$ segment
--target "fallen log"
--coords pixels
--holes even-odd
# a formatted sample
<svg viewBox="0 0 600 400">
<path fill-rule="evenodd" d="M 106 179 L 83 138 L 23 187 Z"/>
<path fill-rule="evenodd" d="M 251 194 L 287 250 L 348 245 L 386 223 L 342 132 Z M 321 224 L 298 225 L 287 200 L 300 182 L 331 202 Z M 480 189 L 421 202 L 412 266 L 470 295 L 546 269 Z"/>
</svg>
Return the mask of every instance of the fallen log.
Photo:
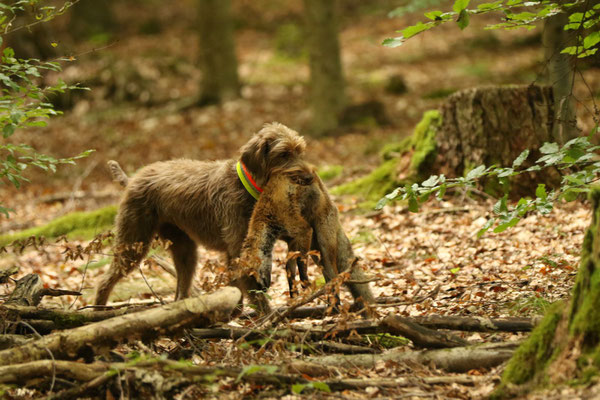
<svg viewBox="0 0 600 400">
<path fill-rule="evenodd" d="M 527 318 L 513 317 L 492 319 L 484 317 L 443 316 L 435 315 L 427 315 L 429 316 L 418 317 L 414 318 L 414 322 L 431 329 L 443 329 L 463 331 L 491 332 L 495 331 L 510 332 L 520 332 L 531 331 L 537 324 L 541 317 Z"/>
<path fill-rule="evenodd" d="M 45 320 L 54 322 L 55 329 L 68 329 L 103 320 L 130 313 L 137 312 L 144 309 L 143 307 L 133 307 L 110 310 L 88 311 L 72 311 L 56 309 L 44 309 L 36 307 L 13 304 L 4 304 L 0 306 L 0 312 L 5 311 L 6 317 L 9 320 L 18 318 L 24 320 Z"/>
<path fill-rule="evenodd" d="M 520 317 L 490 318 L 482 317 L 447 316 L 432 315 L 431 316 L 415 317 L 405 317 L 413 322 L 431 329 L 444 329 L 462 331 L 491 332 L 497 331 L 508 332 L 525 332 L 530 331 L 536 326 L 541 317 L 526 318 Z M 338 312 L 329 306 L 321 306 L 299 307 L 293 310 L 288 316 L 291 319 L 300 319 L 311 318 L 320 319 L 328 315 L 334 315 Z M 387 305 L 399 302 L 397 297 L 383 297 L 377 299 L 377 304 Z M 259 315 L 253 311 L 242 313 L 242 318 L 254 318 Z M 287 309 L 284 307 L 276 309 L 279 314 L 283 313 Z"/>
<path fill-rule="evenodd" d="M 492 368 L 509 359 L 519 343 L 510 343 L 486 344 L 464 347 L 456 347 L 448 349 L 420 351 L 407 351 L 403 349 L 395 348 L 381 354 L 361 355 L 331 355 L 306 358 L 307 362 L 325 366 L 344 368 L 373 368 L 378 361 L 391 361 L 401 364 L 407 364 L 416 363 L 426 365 L 433 365 L 437 368 L 450 372 L 466 372 L 472 369 L 483 368 Z"/>
<path fill-rule="evenodd" d="M 7 350 L 0 351 L 0 365 L 5 365 L 47 358 L 51 355 L 55 358 L 72 358 L 83 357 L 87 359 L 91 359 L 96 349 L 113 345 L 119 342 L 139 338 L 150 338 L 166 334 L 173 334 L 190 325 L 207 324 L 220 320 L 227 320 L 240 301 L 241 293 L 237 288 L 225 287 L 211 294 L 182 300 L 159 307 L 137 313 L 124 315 L 65 331 L 56 332 L 33 342 Z"/>
<path fill-rule="evenodd" d="M 0 367 L 0 383 L 7 384 L 23 384 L 34 378 L 54 375 L 63 379 L 67 379 L 82 383 L 70 389 L 65 390 L 50 398 L 75 398 L 101 385 L 110 379 L 119 376 L 118 372 L 159 368 L 164 377 L 175 373 L 178 377 L 182 376 L 192 384 L 199 376 L 206 376 L 228 378 L 234 378 L 238 381 L 279 386 L 288 386 L 292 384 L 310 384 L 311 381 L 304 376 L 325 376 L 323 375 L 300 374 L 288 365 L 276 366 L 278 372 L 268 372 L 268 368 L 262 369 L 257 367 L 253 373 L 246 369 L 222 365 L 212 366 L 196 366 L 168 360 L 154 359 L 133 364 L 129 363 L 108 363 L 98 362 L 87 364 L 71 361 L 53 360 L 41 360 L 25 363 Z M 457 376 L 403 377 L 368 379 L 329 379 L 322 381 L 330 390 L 337 391 L 357 389 L 364 389 L 368 387 L 389 388 L 447 384 L 473 385 L 486 377 L 462 375 Z"/>
<path fill-rule="evenodd" d="M 62 378 L 80 381 L 88 381 L 109 370 L 110 364 L 98 363 L 87 364 L 73 361 L 53 360 L 38 360 L 30 362 L 4 366 L 0 366 L 0 383 L 24 383 L 33 378 L 38 378 L 41 376 L 50 376 L 53 374 Z"/>
<path fill-rule="evenodd" d="M 316 326 L 312 324 L 297 325 L 293 324 L 286 328 L 271 330 L 261 330 L 226 326 L 217 328 L 195 329 L 193 331 L 195 337 L 199 339 L 236 339 L 244 338 L 252 340 L 268 337 L 276 339 L 290 339 L 296 337 L 301 337 L 311 341 L 323 340 L 332 337 L 345 337 L 355 333 L 362 335 L 367 334 L 389 333 L 395 335 L 400 335 L 417 342 L 417 346 L 438 348 L 445 346 L 436 345 L 435 341 L 431 343 L 420 341 L 416 336 L 410 337 L 410 333 L 399 329 L 386 323 L 385 321 L 365 320 Z M 536 319 L 526 318 L 513 318 L 491 319 L 478 317 L 428 316 L 414 318 L 402 317 L 402 320 L 409 324 L 417 324 L 429 328 L 426 332 L 448 339 L 454 337 L 444 333 L 437 333 L 431 329 L 451 329 L 469 331 L 504 331 L 513 332 L 528 331 L 533 328 Z M 463 346 L 468 343 L 459 338 L 455 337 L 449 342 L 449 347 Z M 309 307 L 307 312 L 312 312 L 314 307 Z M 299 308 L 294 311 L 303 310 Z"/>
<path fill-rule="evenodd" d="M 367 379 L 345 379 L 327 380 L 325 382 L 332 391 L 337 391 L 363 389 L 370 387 L 386 388 L 409 387 L 413 386 L 418 387 L 434 385 L 444 385 L 455 384 L 472 386 L 484 379 L 482 377 L 462 375 L 456 376 L 408 377 L 385 378 Z"/>
<path fill-rule="evenodd" d="M 450 348 L 468 345 L 468 342 L 456 336 L 446 332 L 440 332 L 427 328 L 415 323 L 407 318 L 401 317 L 391 313 L 380 322 L 381 328 L 394 335 L 399 335 L 411 340 L 416 347 L 425 348 Z"/>
</svg>

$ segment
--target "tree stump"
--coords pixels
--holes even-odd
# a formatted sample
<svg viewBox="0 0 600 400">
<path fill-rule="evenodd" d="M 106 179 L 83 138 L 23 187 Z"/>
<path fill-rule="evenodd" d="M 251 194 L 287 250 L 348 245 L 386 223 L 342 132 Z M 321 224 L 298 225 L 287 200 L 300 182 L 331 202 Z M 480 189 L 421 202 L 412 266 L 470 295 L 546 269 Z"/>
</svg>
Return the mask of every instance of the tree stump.
<svg viewBox="0 0 600 400">
<path fill-rule="evenodd" d="M 485 87 L 469 89 L 457 92 L 449 97 L 442 107 L 442 124 L 437 134 L 438 152 L 437 168 L 442 172 L 451 175 L 461 175 L 467 170 L 481 164 L 511 165 L 513 160 L 525 149 L 536 150 L 545 142 L 554 142 L 553 129 L 554 103 L 552 89 L 548 87 L 532 86 Z"/>
<path fill-rule="evenodd" d="M 541 156 L 539 149 L 545 142 L 563 143 L 555 134 L 554 123 L 554 100 L 552 87 L 546 86 L 521 86 L 483 87 L 463 90 L 455 93 L 449 97 L 439 110 L 432 110 L 425 112 L 421 121 L 416 127 L 412 136 L 398 143 L 392 143 L 382 150 L 384 163 L 371 174 L 358 180 L 332 189 L 333 194 L 364 194 L 368 200 L 378 200 L 396 187 L 423 181 L 431 175 L 443 174 L 449 178 L 461 177 L 479 165 L 511 167 L 515 159 L 526 149 L 530 150 L 529 158 L 520 166 L 527 169 Z M 529 172 L 510 178 L 510 193 L 514 196 L 530 195 L 534 193 L 538 183 L 554 186 L 560 182 L 560 177 L 556 170 L 545 169 L 539 173 Z M 503 191 L 498 180 L 490 178 L 478 181 L 485 191 L 495 196 L 503 195 Z"/>
<path fill-rule="evenodd" d="M 514 159 L 525 149 L 531 149 L 529 160 L 535 160 L 540 156 L 538 149 L 546 142 L 560 142 L 553 134 L 554 110 L 554 101 L 552 88 L 548 86 L 529 85 L 525 86 L 482 87 L 469 89 L 457 92 L 449 97 L 441 109 L 442 123 L 436 135 L 437 154 L 432 173 L 438 174 L 442 173 L 450 177 L 462 176 L 470 170 L 479 165 L 489 165 L 511 166 Z M 540 180 L 540 176 L 524 174 L 510 182 L 517 195 L 536 187 L 532 179 Z M 556 178 L 550 174 L 549 179 L 541 179 L 542 182 L 553 184 Z"/>
</svg>

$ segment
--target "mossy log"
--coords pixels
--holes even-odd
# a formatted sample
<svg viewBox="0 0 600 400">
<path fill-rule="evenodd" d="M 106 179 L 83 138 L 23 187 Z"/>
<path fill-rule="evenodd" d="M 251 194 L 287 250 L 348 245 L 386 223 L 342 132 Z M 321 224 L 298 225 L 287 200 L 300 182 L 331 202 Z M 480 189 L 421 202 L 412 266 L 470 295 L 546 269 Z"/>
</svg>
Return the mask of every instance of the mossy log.
<svg viewBox="0 0 600 400">
<path fill-rule="evenodd" d="M 116 205 L 111 205 L 97 210 L 86 212 L 73 212 L 57 218 L 45 225 L 28 229 L 12 234 L 0 235 L 0 246 L 4 246 L 15 241 L 28 239 L 33 236 L 36 237 L 55 238 L 64 235 L 71 237 L 83 237 L 88 238 L 107 230 L 113 226 L 117 210 Z"/>
<path fill-rule="evenodd" d="M 579 382 L 585 383 L 600 373 L 600 236 L 598 236 L 600 224 L 600 188 L 595 188 L 592 194 L 593 206 L 593 219 L 585 237 L 581 253 L 581 261 L 571 299 L 566 303 L 560 302 L 553 305 L 547 312 L 543 320 L 516 352 L 508 364 L 502 376 L 502 383 L 495 393 L 495 398 L 505 398 L 513 396 L 516 392 L 520 392 L 552 382 L 554 384 Z"/>
</svg>

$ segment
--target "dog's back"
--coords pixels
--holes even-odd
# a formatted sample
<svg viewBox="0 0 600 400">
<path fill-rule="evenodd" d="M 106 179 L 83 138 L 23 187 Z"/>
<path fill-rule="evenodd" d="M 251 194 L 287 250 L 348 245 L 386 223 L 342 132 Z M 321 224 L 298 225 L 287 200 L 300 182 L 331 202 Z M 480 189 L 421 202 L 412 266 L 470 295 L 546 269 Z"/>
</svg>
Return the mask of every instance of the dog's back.
<svg viewBox="0 0 600 400">
<path fill-rule="evenodd" d="M 170 224 L 177 226 L 195 241 L 213 249 L 229 253 L 240 247 L 247 229 L 247 222 L 250 218 L 254 201 L 239 182 L 233 160 L 211 161 L 200 161 L 180 159 L 153 163 L 141 169 L 129 182 L 121 208 L 137 208 L 139 212 L 153 213 L 157 217 L 159 225 Z"/>
</svg>

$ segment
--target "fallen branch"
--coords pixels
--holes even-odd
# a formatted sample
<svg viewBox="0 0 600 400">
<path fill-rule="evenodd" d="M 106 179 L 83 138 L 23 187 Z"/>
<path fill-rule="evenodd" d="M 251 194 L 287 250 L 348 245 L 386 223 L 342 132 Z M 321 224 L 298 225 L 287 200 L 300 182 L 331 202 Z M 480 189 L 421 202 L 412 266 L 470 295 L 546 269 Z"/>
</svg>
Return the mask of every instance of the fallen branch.
<svg viewBox="0 0 600 400">
<path fill-rule="evenodd" d="M 0 365 L 4 365 L 46 358 L 51 352 L 54 358 L 71 358 L 82 357 L 91 358 L 94 348 L 114 344 L 124 340 L 129 340 L 140 337 L 149 338 L 161 335 L 175 333 L 187 326 L 212 323 L 216 320 L 223 320 L 228 318 L 240 301 L 241 293 L 237 288 L 225 287 L 211 294 L 198 297 L 189 298 L 159 307 L 137 313 L 124 315 L 87 325 L 67 331 L 57 332 L 44 337 L 31 343 L 0 352 Z"/>
<path fill-rule="evenodd" d="M 382 321 L 365 320 L 346 322 L 342 325 L 338 323 L 324 325 L 304 324 L 293 324 L 287 328 L 272 330 L 267 329 L 263 330 L 224 326 L 219 328 L 193 329 L 194 336 L 200 339 L 236 339 L 244 338 L 251 340 L 269 337 L 275 339 L 292 339 L 296 337 L 303 337 L 307 340 L 314 341 L 323 340 L 329 337 L 345 337 L 354 333 L 362 335 L 369 334 L 387 333 L 404 336 L 414 341 L 419 339 L 415 337 L 411 338 L 407 332 L 401 332 L 398 328 Z M 428 316 L 412 318 L 402 316 L 402 320 L 409 324 L 417 324 L 430 329 L 426 332 L 438 334 L 431 329 L 448 329 L 470 331 L 503 331 L 512 332 L 529 331 L 533 328 L 535 319 L 525 318 L 510 318 L 492 319 L 477 317 Z M 324 306 L 297 308 L 293 314 L 319 315 L 326 310 Z M 465 341 L 461 344 L 461 339 L 456 338 L 451 342 L 464 347 Z M 440 334 L 444 337 L 448 338 L 447 334 Z M 426 348 L 430 346 L 422 342 Z M 431 347 L 436 347 L 434 342 Z"/>
<path fill-rule="evenodd" d="M 536 326 L 541 317 L 527 318 L 520 318 L 516 317 L 492 319 L 484 317 L 441 316 L 435 315 L 414 318 L 414 321 L 420 325 L 433 329 L 444 329 L 464 331 L 491 332 L 491 331 L 514 332 L 519 332 L 530 331 Z"/>
<path fill-rule="evenodd" d="M 158 368 L 161 374 L 166 377 L 174 374 L 187 380 L 191 383 L 197 381 L 198 377 L 235 378 L 236 382 L 252 382 L 262 385 L 269 384 L 278 387 L 288 387 L 293 384 L 308 384 L 312 381 L 304 376 L 325 376 L 321 374 L 316 375 L 305 372 L 323 372 L 319 369 L 308 371 L 304 368 L 302 374 L 298 373 L 291 364 L 275 367 L 281 372 L 273 372 L 257 367 L 253 373 L 246 369 L 221 365 L 215 366 L 198 366 L 161 359 L 151 359 L 135 363 L 115 363 L 111 364 L 99 362 L 90 364 L 68 361 L 60 361 L 43 360 L 8 366 L 0 367 L 0 383 L 13 383 L 22 384 L 33 378 L 54 375 L 61 378 L 72 380 L 83 383 L 63 391 L 49 398 L 56 399 L 76 398 L 82 396 L 87 392 L 103 384 L 110 379 L 119 376 L 117 372 L 149 370 Z M 456 376 L 405 377 L 370 379 L 332 379 L 321 381 L 334 391 L 339 391 L 351 389 L 363 389 L 370 387 L 390 388 L 415 386 L 449 384 L 471 385 L 488 378 L 465 375 Z"/>
<path fill-rule="evenodd" d="M 19 267 L 15 265 L 11 267 L 0 270 L 0 284 L 7 283 L 10 277 L 10 276 L 14 275 L 19 272 Z"/>
<path fill-rule="evenodd" d="M 432 364 L 437 368 L 450 372 L 465 372 L 473 369 L 494 367 L 509 359 L 519 343 L 499 343 L 497 344 L 487 344 L 465 347 L 457 347 L 449 349 L 418 351 L 406 351 L 402 349 L 395 348 L 381 354 L 375 355 L 333 355 L 310 357 L 305 361 L 323 366 L 334 366 L 340 368 L 356 367 L 361 368 L 373 368 L 377 362 L 383 362 L 392 361 L 399 364 L 409 365 L 415 363 L 426 365 Z"/>
<path fill-rule="evenodd" d="M 2 350 L 24 344 L 31 339 L 21 335 L 9 334 L 0 334 L 0 350 Z"/>
<path fill-rule="evenodd" d="M 484 379 L 484 377 L 471 376 L 467 375 L 460 375 L 456 376 L 446 376 L 418 377 L 414 376 L 408 377 L 384 378 L 374 379 L 344 379 L 330 380 L 324 381 L 332 391 L 338 391 L 358 389 L 365 389 L 369 387 L 389 388 L 417 386 L 418 387 L 425 385 L 442 385 L 455 384 L 472 386 Z"/>
<path fill-rule="evenodd" d="M 58 360 L 38 360 L 30 362 L 4 366 L 0 366 L 0 383 L 23 383 L 32 378 L 38 378 L 41 376 L 49 376 L 54 375 L 67 379 L 71 379 L 79 381 L 88 381 L 109 370 L 109 366 L 102 363 L 97 363 L 87 364 L 79 362 Z"/>
<path fill-rule="evenodd" d="M 14 304 L 28 306 L 34 306 L 38 305 L 44 296 L 52 296 L 73 295 L 80 296 L 81 292 L 67 290 L 44 288 L 42 280 L 37 274 L 29 274 L 16 281 L 16 286 L 15 288 L 8 298 L 5 304 Z"/>
<path fill-rule="evenodd" d="M 59 329 L 78 327 L 87 323 L 96 322 L 122 315 L 139 311 L 146 308 L 137 307 L 125 308 L 112 310 L 92 311 L 72 311 L 56 309 L 45 309 L 29 306 L 23 306 L 11 304 L 0 305 L 0 311 L 6 311 L 8 320 L 15 317 L 13 316 L 17 316 L 21 319 L 30 319 L 47 320 L 55 322 Z"/>
<path fill-rule="evenodd" d="M 411 340 L 416 347 L 425 348 L 447 348 L 465 346 L 468 342 L 452 334 L 444 332 L 438 332 L 434 330 L 426 328 L 406 318 L 398 316 L 394 314 L 390 314 L 380 322 L 381 327 L 391 334 L 403 336 Z"/>
</svg>

